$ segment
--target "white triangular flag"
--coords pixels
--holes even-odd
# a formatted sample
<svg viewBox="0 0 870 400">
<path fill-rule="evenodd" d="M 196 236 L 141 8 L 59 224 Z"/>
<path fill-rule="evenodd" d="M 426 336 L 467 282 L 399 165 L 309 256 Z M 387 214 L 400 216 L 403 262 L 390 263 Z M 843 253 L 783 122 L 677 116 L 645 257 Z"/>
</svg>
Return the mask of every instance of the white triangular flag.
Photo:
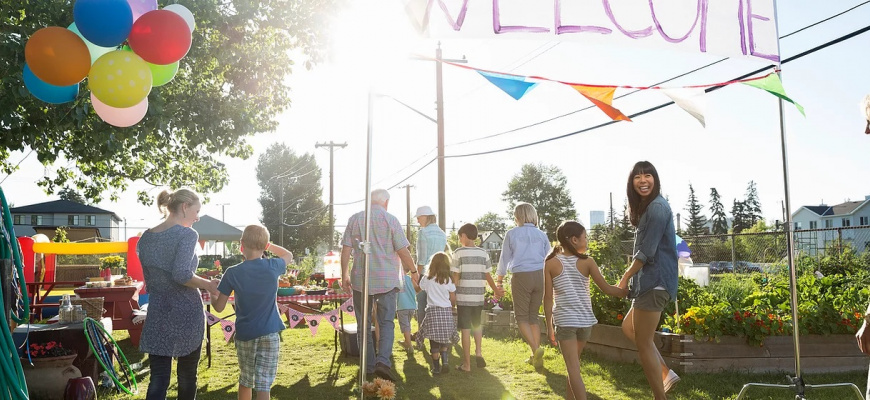
<svg viewBox="0 0 870 400">
<path fill-rule="evenodd" d="M 705 119 L 706 101 L 704 88 L 672 88 L 670 89 L 661 89 L 662 93 L 669 97 L 672 101 L 699 121 L 702 126 L 706 127 Z"/>
</svg>

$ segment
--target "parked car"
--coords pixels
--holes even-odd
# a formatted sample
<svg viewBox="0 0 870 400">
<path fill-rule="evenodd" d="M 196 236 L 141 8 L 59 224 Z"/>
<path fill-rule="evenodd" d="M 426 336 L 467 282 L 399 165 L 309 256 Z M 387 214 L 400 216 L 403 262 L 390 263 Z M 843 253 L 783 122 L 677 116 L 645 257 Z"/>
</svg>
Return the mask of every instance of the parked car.
<svg viewBox="0 0 870 400">
<path fill-rule="evenodd" d="M 762 268 L 758 265 L 750 262 L 744 261 L 737 261 L 737 272 L 741 273 L 762 272 Z"/>
<path fill-rule="evenodd" d="M 729 261 L 712 261 L 709 263 L 710 273 L 713 274 L 729 273 L 733 272 L 733 264 Z"/>
</svg>

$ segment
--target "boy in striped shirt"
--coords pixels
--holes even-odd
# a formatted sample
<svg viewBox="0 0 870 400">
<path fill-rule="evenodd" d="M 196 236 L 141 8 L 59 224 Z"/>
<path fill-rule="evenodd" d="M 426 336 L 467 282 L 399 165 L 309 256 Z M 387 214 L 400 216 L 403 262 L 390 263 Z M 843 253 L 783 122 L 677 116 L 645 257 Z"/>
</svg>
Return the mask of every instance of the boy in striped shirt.
<svg viewBox="0 0 870 400">
<path fill-rule="evenodd" d="M 474 332 L 475 343 L 476 347 L 475 358 L 477 367 L 482 368 L 486 366 L 481 350 L 482 335 L 481 320 L 486 286 L 487 282 L 495 293 L 497 299 L 503 295 L 503 289 L 497 287 L 491 275 L 492 269 L 491 261 L 487 251 L 474 245 L 475 240 L 478 236 L 478 231 L 476 225 L 468 223 L 462 226 L 458 232 L 461 247 L 455 250 L 452 257 L 451 270 L 456 288 L 456 297 L 458 313 L 458 327 L 461 331 L 463 358 L 462 363 L 455 368 L 461 372 L 470 372 L 470 333 Z"/>
</svg>

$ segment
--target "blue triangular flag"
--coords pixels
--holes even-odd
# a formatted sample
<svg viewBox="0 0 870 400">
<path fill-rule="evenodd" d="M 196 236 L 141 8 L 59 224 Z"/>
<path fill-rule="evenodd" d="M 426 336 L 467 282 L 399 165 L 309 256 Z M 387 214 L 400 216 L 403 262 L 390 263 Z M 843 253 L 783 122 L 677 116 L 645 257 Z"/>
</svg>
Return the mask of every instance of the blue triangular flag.
<svg viewBox="0 0 870 400">
<path fill-rule="evenodd" d="M 476 70 L 480 74 L 493 84 L 515 99 L 518 100 L 526 94 L 530 90 L 537 85 L 537 82 L 529 82 L 523 77 L 487 72 Z"/>
</svg>

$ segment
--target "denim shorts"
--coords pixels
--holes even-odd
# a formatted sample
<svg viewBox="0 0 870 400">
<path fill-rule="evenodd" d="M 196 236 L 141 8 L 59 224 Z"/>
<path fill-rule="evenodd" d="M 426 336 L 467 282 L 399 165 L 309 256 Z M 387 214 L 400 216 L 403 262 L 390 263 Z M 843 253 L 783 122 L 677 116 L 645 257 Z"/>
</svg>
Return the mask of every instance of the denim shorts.
<svg viewBox="0 0 870 400">
<path fill-rule="evenodd" d="M 556 340 L 560 341 L 567 340 L 588 341 L 591 336 L 592 331 L 593 327 L 584 327 L 580 328 L 576 327 L 564 327 L 556 326 L 555 335 Z"/>
<path fill-rule="evenodd" d="M 663 289 L 652 289 L 640 295 L 640 296 L 632 300 L 632 307 L 646 311 L 663 311 L 671 300 L 669 293 Z"/>
</svg>

